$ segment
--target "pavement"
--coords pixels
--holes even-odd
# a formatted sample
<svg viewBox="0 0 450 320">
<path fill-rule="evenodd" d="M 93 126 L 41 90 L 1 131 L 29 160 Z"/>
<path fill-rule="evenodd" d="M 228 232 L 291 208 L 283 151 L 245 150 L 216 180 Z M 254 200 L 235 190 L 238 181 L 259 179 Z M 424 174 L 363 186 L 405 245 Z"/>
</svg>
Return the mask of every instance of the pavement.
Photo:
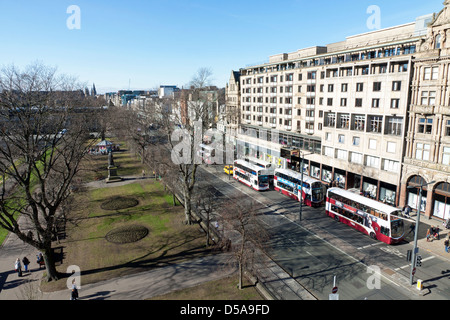
<svg viewBox="0 0 450 320">
<path fill-rule="evenodd" d="M 221 253 L 173 265 L 153 269 L 132 275 L 91 284 L 80 283 L 80 300 L 141 300 L 164 294 L 177 289 L 194 286 L 204 282 L 222 278 L 236 272 L 236 268 L 231 268 L 229 263 L 230 253 Z M 69 300 L 70 289 L 48 293 L 40 292 L 38 284 L 43 275 L 44 269 L 39 269 L 36 262 L 36 249 L 24 243 L 13 234 L 10 234 L 0 248 L 0 300 Z M 267 300 L 316 300 L 316 298 L 307 291 L 286 272 L 264 254 L 260 252 L 259 257 L 260 264 L 255 267 L 258 275 L 254 280 L 258 289 Z M 421 222 L 430 225 L 439 226 L 441 230 L 441 238 L 432 242 L 428 242 L 424 239 L 418 240 L 418 247 L 450 262 L 450 253 L 445 252 L 443 242 L 449 230 L 442 230 L 442 222 L 432 219 L 421 217 Z M 19 277 L 14 270 L 14 261 L 18 258 L 22 259 L 25 255 L 31 262 L 30 268 L 31 272 L 25 273 L 23 277 Z M 107 184 L 103 181 L 91 182 L 88 186 L 94 188 L 134 182 L 142 177 L 126 177 L 120 182 Z M 240 235 L 234 234 L 226 234 L 233 240 Z"/>
</svg>

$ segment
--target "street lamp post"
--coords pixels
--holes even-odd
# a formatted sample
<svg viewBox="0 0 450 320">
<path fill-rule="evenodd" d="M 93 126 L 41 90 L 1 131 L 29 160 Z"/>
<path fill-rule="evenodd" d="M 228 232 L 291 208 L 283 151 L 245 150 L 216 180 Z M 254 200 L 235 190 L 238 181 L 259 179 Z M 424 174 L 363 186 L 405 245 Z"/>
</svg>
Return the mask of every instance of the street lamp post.
<svg viewBox="0 0 450 320">
<path fill-rule="evenodd" d="M 301 161 L 301 168 L 300 166 L 301 174 L 301 180 L 300 189 L 299 200 L 300 204 L 299 213 L 299 221 L 303 220 L 302 219 L 302 215 L 303 197 L 303 184 L 304 166 L 304 157 L 301 152 L 300 155 L 302 156 Z"/>
<path fill-rule="evenodd" d="M 435 183 L 435 181 L 431 181 L 433 182 L 423 184 L 419 186 L 411 186 L 407 187 L 407 189 L 420 188 L 417 209 L 417 213 L 415 230 L 414 239 L 414 248 L 412 254 L 411 264 L 410 275 L 410 284 L 413 285 L 414 272 L 418 250 L 417 243 L 420 218 L 420 212 L 422 197 L 422 188 L 427 185 Z"/>
<path fill-rule="evenodd" d="M 302 219 L 302 215 L 303 199 L 303 188 L 304 162 L 304 158 L 305 154 L 301 151 L 300 150 L 301 162 L 301 168 L 300 166 L 301 174 L 301 180 L 300 189 L 299 200 L 300 204 L 299 213 L 299 221 L 303 220 Z"/>
</svg>

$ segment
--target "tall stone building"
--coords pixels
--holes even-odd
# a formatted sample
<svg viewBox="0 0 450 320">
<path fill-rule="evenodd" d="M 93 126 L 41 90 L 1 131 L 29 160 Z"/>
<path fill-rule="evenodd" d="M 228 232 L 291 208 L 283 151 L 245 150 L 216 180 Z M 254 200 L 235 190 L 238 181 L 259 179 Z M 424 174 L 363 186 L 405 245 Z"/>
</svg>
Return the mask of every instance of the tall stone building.
<svg viewBox="0 0 450 320">
<path fill-rule="evenodd" d="M 445 219 L 450 218 L 450 86 L 450 0 L 444 2 L 445 7 L 438 14 L 434 15 L 428 27 L 426 36 L 422 37 L 417 44 L 417 50 L 413 60 L 414 66 L 411 84 L 411 103 L 408 118 L 408 130 L 406 140 L 406 147 L 401 181 L 402 191 L 401 205 L 406 204 L 417 209 L 420 189 L 407 189 L 408 186 L 426 185 L 422 190 L 421 212 L 430 217 Z"/>
<path fill-rule="evenodd" d="M 240 123 L 236 139 L 239 153 L 269 161 L 280 167 L 293 168 L 319 180 L 326 184 L 359 191 L 369 197 L 396 206 L 408 204 L 415 209 L 418 196 L 407 186 L 436 181 L 425 188 L 423 193 L 426 204 L 423 211 L 428 215 L 444 219 L 449 216 L 450 198 L 449 174 L 450 148 L 450 92 L 448 88 L 450 73 L 450 41 L 448 31 L 450 27 L 450 0 L 446 0 L 442 11 L 437 14 L 419 17 L 411 23 L 348 37 L 343 41 L 327 45 L 301 49 L 295 52 L 271 56 L 268 63 L 239 69 L 240 89 Z M 299 167 L 303 158 L 304 168 Z"/>
</svg>

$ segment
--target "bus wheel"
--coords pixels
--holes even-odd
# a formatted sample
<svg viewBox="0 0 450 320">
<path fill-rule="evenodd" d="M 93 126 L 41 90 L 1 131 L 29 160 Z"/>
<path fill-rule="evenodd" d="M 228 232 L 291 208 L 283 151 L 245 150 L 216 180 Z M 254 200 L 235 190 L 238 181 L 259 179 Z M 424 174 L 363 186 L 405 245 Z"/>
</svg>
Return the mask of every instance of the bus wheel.
<svg viewBox="0 0 450 320">
<path fill-rule="evenodd" d="M 339 222 L 340 221 L 339 216 L 335 215 L 334 217 L 335 221 Z"/>
<path fill-rule="evenodd" d="M 373 232 L 371 232 L 370 235 L 371 238 L 375 240 L 377 240 L 376 234 Z"/>
</svg>

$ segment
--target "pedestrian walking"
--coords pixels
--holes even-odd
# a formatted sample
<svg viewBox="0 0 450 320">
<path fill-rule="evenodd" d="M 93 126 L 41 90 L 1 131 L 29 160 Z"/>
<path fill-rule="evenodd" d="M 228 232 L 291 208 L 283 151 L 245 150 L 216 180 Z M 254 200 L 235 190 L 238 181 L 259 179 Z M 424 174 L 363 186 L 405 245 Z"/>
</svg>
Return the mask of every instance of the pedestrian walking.
<svg viewBox="0 0 450 320">
<path fill-rule="evenodd" d="M 19 258 L 17 258 L 14 265 L 15 269 L 15 270 L 18 274 L 19 277 L 23 276 L 22 275 L 21 263 Z"/>
<path fill-rule="evenodd" d="M 404 216 L 407 216 L 405 217 L 410 218 L 411 207 L 408 205 L 403 208 L 403 212 Z"/>
<path fill-rule="evenodd" d="M 43 264 L 44 265 L 45 265 L 44 262 L 43 256 L 41 252 L 39 252 L 36 257 L 37 259 L 37 261 L 36 261 L 39 267 L 39 270 Z"/>
<path fill-rule="evenodd" d="M 449 253 L 450 247 L 450 234 L 448 234 L 444 241 L 444 247 L 446 252 Z"/>
<path fill-rule="evenodd" d="M 71 295 L 71 299 L 69 300 L 78 300 L 79 295 L 78 294 L 78 289 L 76 288 L 76 284 L 73 284 L 72 286 Z"/>
<path fill-rule="evenodd" d="M 28 266 L 30 263 L 30 262 L 27 257 L 24 257 L 22 260 L 24 266 L 24 270 L 25 272 L 29 272 L 28 270 Z"/>
</svg>

